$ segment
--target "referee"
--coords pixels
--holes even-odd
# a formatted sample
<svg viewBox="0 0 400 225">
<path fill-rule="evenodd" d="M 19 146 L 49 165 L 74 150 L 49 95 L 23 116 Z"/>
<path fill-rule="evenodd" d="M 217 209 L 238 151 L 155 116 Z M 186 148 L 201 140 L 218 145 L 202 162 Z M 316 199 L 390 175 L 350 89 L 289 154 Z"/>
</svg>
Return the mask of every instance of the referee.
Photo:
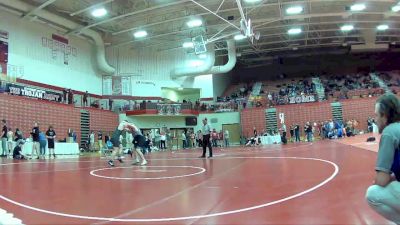
<svg viewBox="0 0 400 225">
<path fill-rule="evenodd" d="M 210 140 L 211 127 L 210 126 L 207 122 L 207 118 L 204 118 L 203 121 L 202 133 L 203 135 L 203 141 L 202 145 L 203 149 L 203 153 L 201 157 L 201 158 L 205 158 L 206 154 L 206 148 L 208 145 L 209 151 L 209 157 L 211 158 L 213 156 L 212 152 L 212 148 Z"/>
</svg>

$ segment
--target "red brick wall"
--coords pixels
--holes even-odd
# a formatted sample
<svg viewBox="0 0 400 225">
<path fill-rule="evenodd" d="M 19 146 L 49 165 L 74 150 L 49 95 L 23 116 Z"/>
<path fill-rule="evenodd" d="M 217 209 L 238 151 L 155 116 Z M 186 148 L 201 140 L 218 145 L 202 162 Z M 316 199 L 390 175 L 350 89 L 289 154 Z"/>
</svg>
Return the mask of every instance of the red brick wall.
<svg viewBox="0 0 400 225">
<path fill-rule="evenodd" d="M 279 113 L 285 113 L 285 123 L 289 131 L 290 125 L 295 124 L 299 124 L 301 127 L 305 125 L 306 122 L 311 122 L 311 123 L 328 120 L 332 119 L 331 105 L 327 101 L 322 103 L 309 103 L 305 104 L 285 105 L 276 107 L 277 111 L 277 115 L 278 129 L 280 126 Z"/>
<path fill-rule="evenodd" d="M 18 128 L 23 131 L 25 137 L 29 137 L 32 128 L 35 121 L 37 121 L 41 130 L 46 131 L 49 125 L 53 125 L 54 129 L 57 134 L 57 139 L 64 139 L 67 135 L 68 128 L 70 128 L 77 132 L 79 142 L 81 136 L 80 123 L 80 109 L 72 106 L 58 103 L 54 103 L 47 101 L 32 99 L 4 94 L 0 94 L 0 119 L 6 119 L 9 127 L 15 132 L 15 129 Z M 89 109 L 91 116 L 91 126 L 97 130 L 114 130 L 118 121 L 118 115 L 111 112 L 93 109 Z"/>
<path fill-rule="evenodd" d="M 265 130 L 266 125 L 265 118 L 265 108 L 253 108 L 249 109 L 246 109 L 242 110 L 241 114 L 242 134 L 246 137 L 253 135 L 253 127 L 256 127 L 257 131 L 260 133 L 264 130 Z"/>
<path fill-rule="evenodd" d="M 114 131 L 118 124 L 118 119 L 119 121 L 118 115 L 110 111 L 106 111 L 97 109 L 89 109 L 85 108 L 90 111 L 90 130 L 106 132 L 110 132 Z"/>
<path fill-rule="evenodd" d="M 367 128 L 367 122 L 366 122 L 368 117 L 374 117 L 375 103 L 377 99 L 377 97 L 371 97 L 373 98 L 353 99 L 345 100 L 341 101 L 343 112 L 343 118 L 346 122 L 346 120 L 354 119 L 358 121 L 359 123 L 358 129 L 366 130 Z"/>
<path fill-rule="evenodd" d="M 329 120 L 333 118 L 331 108 L 331 104 L 327 101 L 322 103 L 314 103 L 290 105 L 276 106 L 278 127 L 280 127 L 279 113 L 285 113 L 285 123 L 288 129 L 291 124 L 298 123 L 301 127 L 308 121 L 313 122 Z M 345 120 L 356 119 L 359 123 L 358 129 L 366 130 L 367 126 L 366 122 L 368 117 L 374 117 L 374 107 L 377 97 L 371 97 L 373 98 L 353 99 L 345 100 L 341 101 L 343 113 L 343 119 Z M 259 132 L 266 129 L 265 114 L 265 108 L 252 108 L 250 109 L 246 109 L 241 112 L 241 117 L 242 131 L 245 136 L 252 134 L 253 128 L 255 126 Z"/>
</svg>

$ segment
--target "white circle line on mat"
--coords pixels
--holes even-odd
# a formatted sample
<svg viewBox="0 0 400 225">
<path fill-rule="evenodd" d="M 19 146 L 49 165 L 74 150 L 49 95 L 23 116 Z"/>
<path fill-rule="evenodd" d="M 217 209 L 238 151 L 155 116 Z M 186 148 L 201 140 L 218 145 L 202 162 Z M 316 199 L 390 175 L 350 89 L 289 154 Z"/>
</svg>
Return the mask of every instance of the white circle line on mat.
<svg viewBox="0 0 400 225">
<path fill-rule="evenodd" d="M 158 177 L 150 178 L 152 177 L 146 178 L 139 178 L 119 177 L 115 177 L 107 176 L 96 174 L 96 172 L 101 171 L 108 170 L 112 170 L 121 168 L 125 169 L 126 168 L 136 168 L 134 167 L 118 167 L 106 168 L 98 169 L 90 171 L 90 175 L 101 178 L 109 179 L 114 180 L 153 180 L 172 179 L 193 176 L 203 173 L 207 170 L 205 169 L 200 167 L 188 166 L 144 166 L 147 168 L 191 168 L 200 170 L 198 172 L 184 175 L 172 176 Z"/>
<path fill-rule="evenodd" d="M 86 216 L 57 212 L 38 208 L 34 207 L 18 202 L 17 202 L 2 195 L 0 195 L 0 199 L 2 199 L 13 204 L 32 210 L 48 214 L 66 217 L 79 219 L 94 220 L 111 221 L 118 222 L 158 222 L 175 221 L 197 219 L 207 218 L 226 215 L 239 213 L 253 210 L 277 204 L 297 198 L 316 190 L 331 181 L 337 175 L 339 171 L 339 167 L 334 163 L 330 161 L 322 159 L 316 158 L 294 157 L 230 157 L 233 158 L 245 158 L 252 159 L 250 158 L 261 159 L 284 159 L 307 160 L 318 161 L 323 162 L 329 164 L 334 167 L 334 172 L 330 176 L 320 183 L 306 190 L 275 201 L 269 202 L 262 204 L 235 210 L 199 215 L 176 217 L 154 218 L 128 219 L 105 217 Z"/>
</svg>

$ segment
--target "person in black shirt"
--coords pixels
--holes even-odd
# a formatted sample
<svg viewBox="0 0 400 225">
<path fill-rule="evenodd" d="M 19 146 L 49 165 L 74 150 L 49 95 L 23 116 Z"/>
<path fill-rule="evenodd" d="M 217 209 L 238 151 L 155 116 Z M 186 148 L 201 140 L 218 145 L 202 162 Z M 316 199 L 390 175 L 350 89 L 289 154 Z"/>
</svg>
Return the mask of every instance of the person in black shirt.
<svg viewBox="0 0 400 225">
<path fill-rule="evenodd" d="M 49 157 L 50 158 L 51 158 L 51 154 L 53 153 L 53 157 L 56 158 L 55 152 L 54 148 L 55 144 L 56 133 L 51 125 L 50 125 L 46 133 L 46 137 L 48 141 Z"/>
<path fill-rule="evenodd" d="M 297 123 L 294 127 L 295 138 L 295 142 L 300 142 L 300 128 L 298 124 Z"/>
<path fill-rule="evenodd" d="M 113 99 L 112 101 L 112 99 L 109 99 L 109 110 L 113 111 L 112 110 Z"/>
<path fill-rule="evenodd" d="M 294 125 L 291 125 L 290 128 L 290 142 L 294 142 Z"/>
<path fill-rule="evenodd" d="M 87 105 L 88 91 L 86 91 L 83 96 L 83 106 L 85 106 L 86 108 Z"/>
<path fill-rule="evenodd" d="M 310 122 L 307 122 L 305 126 L 305 130 L 307 137 L 307 142 L 312 142 L 312 133 L 313 135 L 312 130 L 312 124 L 311 126 Z"/>
<path fill-rule="evenodd" d="M 68 104 L 73 104 L 74 103 L 73 100 L 73 92 L 70 88 L 69 90 L 68 95 Z"/>
<path fill-rule="evenodd" d="M 37 122 L 35 122 L 31 134 L 33 143 L 32 147 L 32 151 L 31 158 L 33 158 L 34 154 L 35 150 L 36 151 L 37 157 L 38 160 L 39 158 L 39 152 L 38 154 L 39 146 L 39 134 L 40 132 L 39 127 Z"/>
<path fill-rule="evenodd" d="M 6 120 L 3 119 L 2 121 L 3 125 L 1 137 L 2 145 L 2 153 L 1 157 L 3 157 L 7 156 L 7 133 L 8 131 L 7 124 Z"/>
<path fill-rule="evenodd" d="M 20 140 L 24 140 L 22 131 L 19 130 L 19 128 L 16 128 L 15 136 L 16 138 L 15 137 L 15 142 L 18 142 Z"/>
<path fill-rule="evenodd" d="M 103 136 L 101 131 L 98 131 L 98 135 L 97 133 L 98 137 L 98 139 L 99 149 L 100 151 L 103 147 Z"/>
<path fill-rule="evenodd" d="M 66 103 L 67 103 L 67 95 L 68 91 L 69 90 L 65 89 L 63 91 L 63 102 Z"/>
<path fill-rule="evenodd" d="M 28 158 L 22 153 L 22 147 L 24 143 L 24 141 L 22 140 L 20 140 L 17 142 L 17 146 L 14 148 L 13 153 L 13 159 L 22 160 L 20 159 L 24 159 Z"/>
</svg>

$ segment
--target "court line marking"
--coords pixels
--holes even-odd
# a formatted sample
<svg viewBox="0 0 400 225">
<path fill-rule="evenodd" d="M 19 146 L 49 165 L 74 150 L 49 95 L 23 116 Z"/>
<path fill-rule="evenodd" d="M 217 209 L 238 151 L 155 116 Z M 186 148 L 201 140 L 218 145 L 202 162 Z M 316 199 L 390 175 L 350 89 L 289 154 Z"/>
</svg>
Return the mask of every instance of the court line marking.
<svg viewBox="0 0 400 225">
<path fill-rule="evenodd" d="M 220 157 L 228 155 L 242 155 L 260 153 L 275 153 L 282 152 L 286 150 L 295 149 L 310 146 L 314 143 L 308 143 L 306 144 L 302 144 L 298 146 L 295 146 L 281 149 L 275 148 L 277 150 L 264 150 L 259 147 L 255 147 L 252 151 L 236 152 L 230 152 L 214 155 Z M 80 163 L 99 162 L 103 162 L 108 160 L 106 159 L 100 160 L 68 161 L 50 161 L 52 162 L 34 161 L 36 162 L 29 161 L 14 163 L 0 164 L 0 166 L 14 165 L 25 164 L 47 164 L 74 163 L 78 162 Z M 17 174 L 31 174 L 49 172 L 63 172 L 76 171 L 100 167 L 103 168 L 103 166 L 95 166 L 97 167 L 78 168 L 74 169 L 62 170 L 40 171 L 30 172 L 26 172 L 14 173 Z M 204 160 L 197 157 L 178 157 L 174 158 L 155 158 L 149 159 L 149 161 L 170 160 L 180 160 L 178 159 L 187 160 L 191 160 L 193 159 Z M 188 154 L 186 155 L 198 154 L 194 152 L 180 153 L 175 152 L 171 152 L 171 154 L 183 154 L 181 155 Z M 297 151 L 304 151 L 309 149 L 299 150 Z M 5 173 L 0 173 L 0 175 L 7 174 Z"/>
<path fill-rule="evenodd" d="M 353 145 L 375 145 L 379 144 L 379 143 L 375 141 L 376 142 L 361 142 L 350 144 Z"/>
<path fill-rule="evenodd" d="M 209 182 L 216 177 L 219 177 L 231 172 L 231 171 L 236 169 L 243 165 L 246 161 L 241 161 L 243 162 L 238 163 L 234 166 L 220 173 L 214 177 L 210 177 L 203 181 L 193 186 L 190 186 L 178 191 L 178 192 L 173 194 L 169 196 L 164 197 L 157 200 L 141 207 L 133 209 L 133 210 L 125 212 L 119 215 L 113 217 L 115 218 L 113 219 L 129 216 L 132 214 L 151 209 L 151 207 L 164 203 L 178 196 L 180 196 L 190 191 L 202 186 Z M 92 224 L 95 225 L 106 224 L 109 222 L 107 221 L 102 221 L 104 222 Z"/>
<path fill-rule="evenodd" d="M 168 170 L 148 170 L 142 169 L 139 169 L 135 170 L 131 170 L 136 172 L 151 173 L 156 173 L 165 172 Z"/>
<path fill-rule="evenodd" d="M 79 162 L 79 163 L 100 162 L 104 162 L 109 160 L 107 159 L 101 159 L 99 160 L 85 160 L 79 161 L 81 160 L 69 161 L 38 161 L 30 161 L 11 163 L 0 164 L 0 166 L 16 165 L 23 164 L 51 164 L 70 163 L 74 163 Z M 298 146 L 295 146 L 281 149 L 275 148 L 277 150 L 263 150 L 259 147 L 255 147 L 253 151 L 235 152 L 225 153 L 225 155 L 231 155 L 259 153 L 267 153 L 272 152 L 276 153 L 278 152 L 282 152 L 286 150 L 300 148 L 310 146 L 314 144 L 312 143 L 308 143 L 306 144 L 302 144 Z M 188 158 L 190 157 L 181 158 L 177 157 L 179 158 L 152 158 L 148 161 L 168 160 L 187 159 L 185 160 L 196 159 L 204 160 L 197 157 Z M 173 154 L 182 154 L 184 153 L 180 153 L 170 152 Z M 243 147 L 242 148 L 247 150 L 247 148 Z M 301 151 L 305 151 L 303 150 L 298 150 Z M 219 156 L 223 156 L 222 154 Z M 305 149 L 308 150 L 310 149 Z M 191 152 L 194 153 L 196 152 Z M 83 157 L 86 158 L 88 157 Z"/>
<path fill-rule="evenodd" d="M 138 178 L 132 177 L 134 178 L 126 177 L 115 177 L 100 175 L 95 173 L 95 172 L 100 171 L 117 169 L 122 168 L 135 168 L 133 167 L 122 167 L 106 168 L 98 169 L 90 171 L 90 175 L 101 178 L 115 180 L 153 180 L 172 179 L 185 177 L 194 176 L 203 173 L 207 170 L 204 168 L 192 166 L 146 166 L 146 168 L 191 168 L 201 170 L 199 172 L 183 175 L 175 176 L 171 176 L 148 178 Z"/>
<path fill-rule="evenodd" d="M 119 219 L 107 217 L 103 217 L 87 216 L 70 214 L 51 211 L 34 207 L 18 202 L 17 202 L 2 195 L 0 195 L 0 199 L 2 199 L 8 202 L 31 210 L 48 214 L 66 217 L 79 219 L 94 220 L 102 221 L 119 222 L 158 222 L 177 221 L 184 220 L 199 219 L 220 216 L 239 213 L 253 210 L 261 208 L 266 207 L 280 203 L 296 198 L 300 197 L 309 193 L 321 187 L 331 181 L 338 174 L 339 170 L 338 165 L 330 161 L 322 159 L 317 158 L 295 157 L 233 157 L 231 158 L 268 159 L 286 159 L 307 160 L 318 161 L 327 163 L 334 167 L 334 172 L 326 179 L 320 183 L 313 187 L 301 192 L 289 196 L 285 198 L 262 204 L 250 207 L 243 208 L 239 209 L 222 212 L 201 215 L 189 216 L 178 217 L 162 218 L 154 218 L 132 219 Z"/>
<path fill-rule="evenodd" d="M 308 143 L 306 144 L 302 144 L 302 145 L 285 148 L 272 148 L 276 150 L 263 150 L 263 148 L 257 147 L 252 147 L 246 148 L 248 147 L 243 147 L 242 152 L 226 152 L 225 155 L 243 155 L 261 153 L 281 153 L 286 151 L 287 150 L 293 149 L 298 150 L 295 152 L 302 151 L 308 151 L 311 149 L 298 149 L 304 147 L 311 146 L 314 144 L 312 143 Z M 150 160 L 166 160 L 183 159 L 187 159 L 185 160 L 192 159 L 200 159 L 196 157 L 190 158 L 183 158 L 175 157 L 177 158 L 167 159 L 159 159 L 155 158 Z M 200 153 L 194 153 L 196 152 L 179 153 L 172 152 L 170 153 L 174 155 L 179 154 L 185 155 L 183 154 L 191 155 Z M 218 155 L 219 157 L 224 156 L 224 152 L 223 154 Z"/>
</svg>

